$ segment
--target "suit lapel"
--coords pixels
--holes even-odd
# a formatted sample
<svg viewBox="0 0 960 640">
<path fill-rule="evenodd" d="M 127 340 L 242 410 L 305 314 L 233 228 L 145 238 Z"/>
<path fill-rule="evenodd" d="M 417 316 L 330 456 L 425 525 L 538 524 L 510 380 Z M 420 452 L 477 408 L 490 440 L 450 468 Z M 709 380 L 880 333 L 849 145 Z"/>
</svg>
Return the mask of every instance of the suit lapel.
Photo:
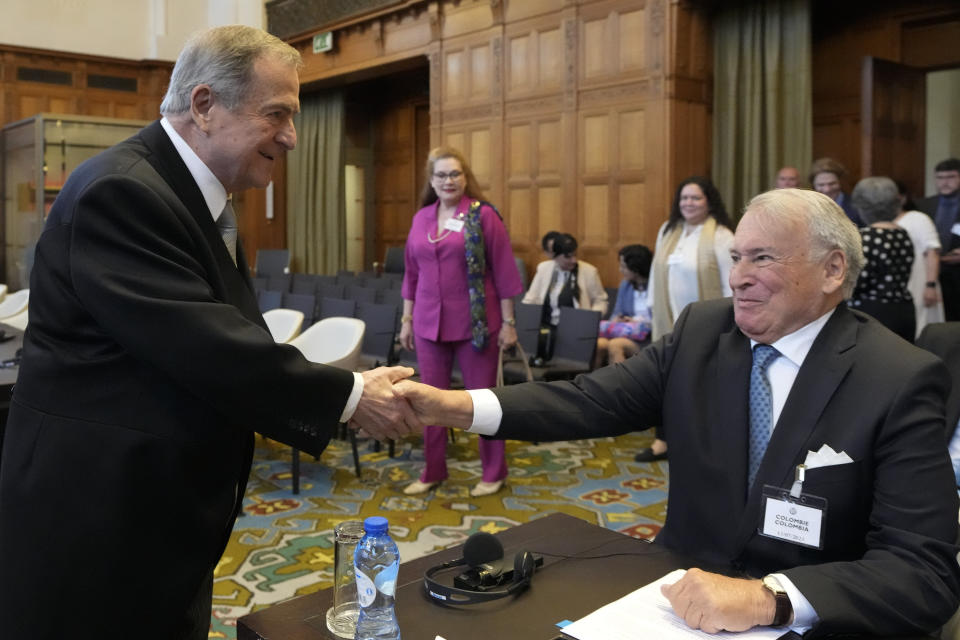
<svg viewBox="0 0 960 640">
<path fill-rule="evenodd" d="M 817 426 L 824 409 L 831 399 L 852 365 L 858 323 L 847 307 L 841 303 L 815 340 L 798 373 L 772 435 L 754 485 L 750 488 L 746 508 L 738 536 L 738 547 L 742 548 L 756 531 L 760 518 L 763 485 L 770 485 L 787 488 L 793 483 L 795 466 L 802 463 L 806 454 L 804 446 Z"/>
<path fill-rule="evenodd" d="M 177 195 L 195 220 L 216 257 L 218 270 L 226 292 L 225 301 L 239 308 L 248 319 L 263 325 L 263 320 L 253 293 L 248 266 L 242 246 L 238 239 L 236 266 L 231 258 L 199 188 L 159 121 L 155 121 L 141 131 L 140 137 L 151 152 L 146 159 Z"/>
<path fill-rule="evenodd" d="M 720 398 L 720 410 L 717 418 L 725 444 L 724 452 L 730 475 L 730 486 L 744 496 L 747 478 L 749 425 L 748 400 L 749 378 L 752 362 L 749 340 L 734 326 L 732 330 L 719 336 L 718 351 L 719 358 L 717 387 Z M 735 523 L 742 516 L 742 512 L 730 515 Z M 743 500 L 736 503 L 743 506 Z"/>
</svg>

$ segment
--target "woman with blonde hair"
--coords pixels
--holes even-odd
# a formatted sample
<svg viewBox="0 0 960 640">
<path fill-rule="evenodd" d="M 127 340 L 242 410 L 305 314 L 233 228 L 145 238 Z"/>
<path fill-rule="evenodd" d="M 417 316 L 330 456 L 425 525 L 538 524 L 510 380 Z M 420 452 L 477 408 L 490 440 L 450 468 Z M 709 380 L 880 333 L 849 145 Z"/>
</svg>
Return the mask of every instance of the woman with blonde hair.
<svg viewBox="0 0 960 640">
<path fill-rule="evenodd" d="M 458 360 L 466 389 L 488 388 L 495 385 L 499 348 L 512 346 L 517 340 L 512 298 L 523 291 L 507 231 L 497 210 L 485 200 L 466 158 L 457 150 L 446 146 L 431 150 L 426 165 L 426 181 L 421 199 L 421 209 L 415 214 L 406 244 L 404 281 L 402 286 L 403 312 L 400 341 L 403 348 L 416 352 L 422 382 L 443 389 L 449 388 L 453 361 Z M 403 489 L 409 495 L 427 492 L 446 478 L 446 428 L 428 425 L 424 431 L 425 468 L 419 478 Z M 504 442 L 481 438 L 479 444 L 483 475 L 470 493 L 475 497 L 499 492 L 507 473 Z"/>
</svg>

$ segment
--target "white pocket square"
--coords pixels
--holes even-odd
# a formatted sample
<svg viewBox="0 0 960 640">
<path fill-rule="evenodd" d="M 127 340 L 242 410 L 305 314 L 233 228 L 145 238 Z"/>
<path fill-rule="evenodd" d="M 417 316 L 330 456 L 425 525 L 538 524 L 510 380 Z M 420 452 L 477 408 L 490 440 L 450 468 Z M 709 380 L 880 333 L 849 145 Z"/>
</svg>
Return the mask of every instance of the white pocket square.
<svg viewBox="0 0 960 640">
<path fill-rule="evenodd" d="M 816 468 L 852 463 L 853 461 L 848 454 L 842 451 L 838 453 L 833 448 L 824 443 L 819 450 L 815 452 L 808 449 L 808 451 L 804 464 L 808 470 Z"/>
</svg>

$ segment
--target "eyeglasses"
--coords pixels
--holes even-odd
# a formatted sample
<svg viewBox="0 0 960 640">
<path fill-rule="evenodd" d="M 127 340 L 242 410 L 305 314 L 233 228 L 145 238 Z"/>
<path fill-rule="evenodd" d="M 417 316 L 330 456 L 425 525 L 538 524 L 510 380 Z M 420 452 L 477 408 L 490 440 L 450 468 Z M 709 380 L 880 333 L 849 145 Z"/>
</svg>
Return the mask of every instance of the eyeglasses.
<svg viewBox="0 0 960 640">
<path fill-rule="evenodd" d="M 433 178 L 441 182 L 445 182 L 448 178 L 454 180 L 458 179 L 464 174 L 460 171 L 451 171 L 447 173 L 441 172 L 437 172 L 433 173 Z"/>
</svg>

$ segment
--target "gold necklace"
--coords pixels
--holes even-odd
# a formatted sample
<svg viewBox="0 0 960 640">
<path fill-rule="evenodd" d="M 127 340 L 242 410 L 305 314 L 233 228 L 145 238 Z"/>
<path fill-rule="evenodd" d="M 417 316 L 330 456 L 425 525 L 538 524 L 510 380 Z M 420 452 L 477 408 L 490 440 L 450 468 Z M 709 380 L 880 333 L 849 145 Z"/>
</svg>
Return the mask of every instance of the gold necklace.
<svg viewBox="0 0 960 640">
<path fill-rule="evenodd" d="M 438 243 L 450 234 L 451 230 L 446 228 L 443 233 L 439 235 L 435 239 L 430 237 L 430 231 L 428 231 L 427 236 L 428 242 L 433 243 Z"/>
</svg>

